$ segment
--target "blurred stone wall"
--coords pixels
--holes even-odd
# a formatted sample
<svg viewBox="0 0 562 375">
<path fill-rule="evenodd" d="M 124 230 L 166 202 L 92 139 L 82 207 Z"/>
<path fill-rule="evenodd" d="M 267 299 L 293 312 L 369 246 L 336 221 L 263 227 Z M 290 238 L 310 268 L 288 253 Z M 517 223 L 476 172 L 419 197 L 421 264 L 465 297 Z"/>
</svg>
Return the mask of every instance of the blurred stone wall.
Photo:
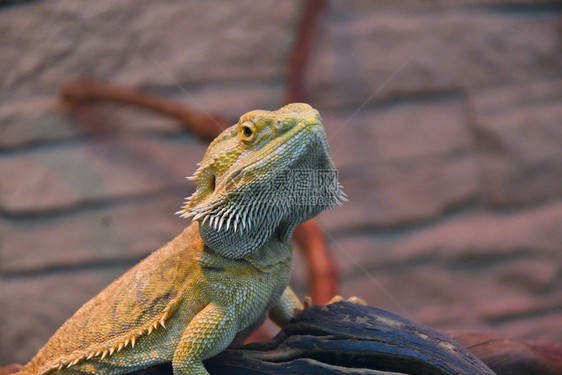
<svg viewBox="0 0 562 375">
<path fill-rule="evenodd" d="M 562 9 L 558 2 L 537 0 L 331 1 L 321 18 L 305 83 L 309 102 L 321 111 L 334 158 L 350 201 L 342 208 L 321 214 L 321 221 L 342 271 L 342 294 L 363 296 L 369 303 L 441 329 L 479 329 L 539 340 L 562 341 Z M 27 361 L 66 318 L 120 274 L 181 231 L 188 221 L 172 215 L 195 187 L 183 177 L 192 174 L 207 145 L 182 131 L 176 122 L 140 111 L 107 104 L 76 117 L 57 105 L 57 86 L 69 78 L 85 75 L 139 88 L 232 118 L 255 108 L 277 109 L 283 97 L 287 60 L 301 8 L 298 1 L 103 1 L 53 0 L 0 3 L 0 364 Z M 293 284 L 301 295 L 306 294 L 306 271 L 298 254 Z"/>
</svg>

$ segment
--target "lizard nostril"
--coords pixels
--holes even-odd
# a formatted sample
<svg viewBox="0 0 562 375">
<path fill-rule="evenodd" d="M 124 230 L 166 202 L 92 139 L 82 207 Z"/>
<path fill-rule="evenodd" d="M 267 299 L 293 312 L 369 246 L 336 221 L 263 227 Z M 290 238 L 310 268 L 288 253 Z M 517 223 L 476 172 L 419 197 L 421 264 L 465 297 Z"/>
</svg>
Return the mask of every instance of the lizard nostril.
<svg viewBox="0 0 562 375">
<path fill-rule="evenodd" d="M 275 128 L 279 131 L 285 131 L 293 127 L 296 123 L 295 119 L 291 118 L 287 118 L 289 119 L 277 119 L 273 124 Z"/>
</svg>

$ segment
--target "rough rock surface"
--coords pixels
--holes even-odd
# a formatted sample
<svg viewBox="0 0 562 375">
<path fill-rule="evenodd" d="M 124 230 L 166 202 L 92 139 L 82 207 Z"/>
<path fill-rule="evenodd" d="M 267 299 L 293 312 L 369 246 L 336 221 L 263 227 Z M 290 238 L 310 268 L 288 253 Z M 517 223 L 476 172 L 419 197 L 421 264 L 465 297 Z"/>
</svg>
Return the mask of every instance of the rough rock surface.
<svg viewBox="0 0 562 375">
<path fill-rule="evenodd" d="M 313 46 L 306 87 L 310 103 L 321 111 L 344 188 L 351 200 L 343 207 L 320 216 L 333 252 L 342 269 L 342 294 L 362 296 L 371 304 L 440 329 L 482 329 L 522 338 L 562 341 L 562 303 L 562 109 L 561 8 L 556 2 L 531 0 L 333 1 L 323 14 Z M 232 118 L 250 109 L 280 107 L 286 64 L 300 9 L 299 1 L 262 2 L 100 1 L 54 0 L 14 2 L 0 6 L 0 251 L 0 365 L 27 361 L 64 319 L 126 269 L 170 239 L 188 223 L 172 215 L 194 186 L 183 178 L 193 172 L 206 147 L 172 121 L 139 111 L 112 105 L 91 109 L 76 117 L 57 103 L 57 85 L 80 74 L 134 86 Z M 303 261 L 297 256 L 294 285 L 302 296 L 306 294 Z"/>
</svg>

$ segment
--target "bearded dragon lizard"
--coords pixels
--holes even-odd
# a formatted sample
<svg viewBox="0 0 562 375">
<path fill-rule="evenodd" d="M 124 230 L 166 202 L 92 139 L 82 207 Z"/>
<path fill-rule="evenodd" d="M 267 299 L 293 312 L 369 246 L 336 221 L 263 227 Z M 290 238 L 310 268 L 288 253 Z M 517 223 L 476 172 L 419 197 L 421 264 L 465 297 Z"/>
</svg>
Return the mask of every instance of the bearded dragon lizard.
<svg viewBox="0 0 562 375">
<path fill-rule="evenodd" d="M 194 220 L 181 234 L 128 271 L 82 307 L 62 325 L 30 362 L 17 375 L 76 374 L 123 374 L 165 362 L 172 362 L 174 374 L 208 374 L 201 362 L 223 351 L 241 332 L 264 319 L 266 312 L 278 325 L 284 325 L 303 306 L 288 285 L 292 270 L 292 247 L 290 239 L 295 226 L 345 199 L 328 152 L 327 140 L 318 112 L 308 104 L 288 104 L 277 111 L 256 110 L 242 115 L 238 123 L 222 132 L 211 144 L 193 177 L 197 189 L 178 213 Z"/>
</svg>

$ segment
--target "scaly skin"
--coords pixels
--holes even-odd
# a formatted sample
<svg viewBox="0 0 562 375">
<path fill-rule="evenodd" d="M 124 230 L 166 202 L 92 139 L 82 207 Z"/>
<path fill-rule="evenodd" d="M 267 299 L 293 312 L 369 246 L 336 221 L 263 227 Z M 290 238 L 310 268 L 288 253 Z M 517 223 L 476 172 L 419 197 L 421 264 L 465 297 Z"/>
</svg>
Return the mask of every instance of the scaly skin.
<svg viewBox="0 0 562 375">
<path fill-rule="evenodd" d="M 290 104 L 276 111 L 254 111 L 241 116 L 239 123 L 227 129 L 212 142 L 194 178 L 198 188 L 179 213 L 194 220 L 185 231 L 120 277 L 76 312 L 18 374 L 123 374 L 164 362 L 172 362 L 175 374 L 208 374 L 201 362 L 223 351 L 243 330 L 259 323 L 267 313 L 279 325 L 285 324 L 302 305 L 287 285 L 292 272 L 292 249 L 290 238 L 295 226 L 344 199 L 328 151 L 326 137 L 317 111 L 306 104 Z"/>
</svg>

